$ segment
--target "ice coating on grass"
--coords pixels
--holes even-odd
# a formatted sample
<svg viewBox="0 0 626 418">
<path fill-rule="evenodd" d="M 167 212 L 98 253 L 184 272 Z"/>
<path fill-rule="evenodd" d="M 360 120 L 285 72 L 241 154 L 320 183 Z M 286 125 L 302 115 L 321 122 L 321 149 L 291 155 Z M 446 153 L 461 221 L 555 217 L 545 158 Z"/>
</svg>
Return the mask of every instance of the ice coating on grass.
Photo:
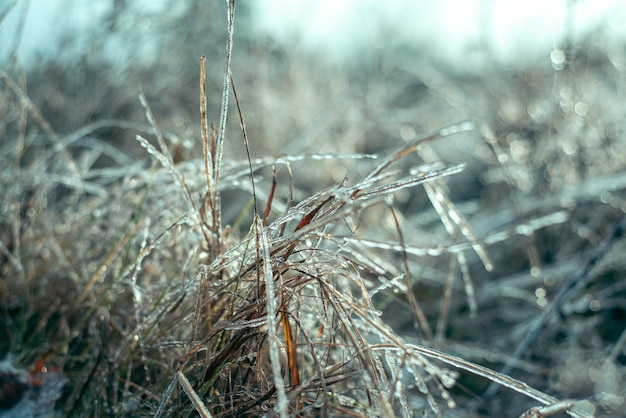
<svg viewBox="0 0 626 418">
<path fill-rule="evenodd" d="M 235 321 L 229 324 L 224 327 L 225 330 L 240 330 L 246 328 L 257 328 L 263 326 L 267 324 L 267 318 L 265 317 L 252 320 L 241 320 Z"/>
<path fill-rule="evenodd" d="M 384 242 L 360 238 L 343 237 L 344 242 L 371 248 L 377 248 L 399 252 L 404 251 L 408 254 L 419 256 L 440 256 L 444 254 L 461 252 L 472 248 L 471 242 L 463 242 L 447 245 L 440 245 L 433 247 L 420 247 L 409 245 L 399 245 L 394 243 Z M 492 233 L 480 239 L 486 244 L 491 245 L 504 241 L 514 235 L 524 233 L 528 233 L 528 229 L 535 231 L 543 228 L 565 222 L 568 218 L 568 213 L 564 211 L 560 211 L 548 215 L 529 220 L 527 223 L 516 226 L 512 228 Z"/>
</svg>

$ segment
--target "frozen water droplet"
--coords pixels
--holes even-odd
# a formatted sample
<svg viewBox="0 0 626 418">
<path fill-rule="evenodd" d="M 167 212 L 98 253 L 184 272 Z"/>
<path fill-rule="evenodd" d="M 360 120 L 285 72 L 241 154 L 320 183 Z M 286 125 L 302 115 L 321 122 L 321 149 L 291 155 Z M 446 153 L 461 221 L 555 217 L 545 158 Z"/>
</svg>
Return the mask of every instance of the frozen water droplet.
<svg viewBox="0 0 626 418">
<path fill-rule="evenodd" d="M 550 58 L 551 56 L 552 65 L 555 70 L 559 71 L 564 69 L 566 64 L 566 55 L 564 50 L 558 49 L 556 49 L 551 52 Z"/>
</svg>

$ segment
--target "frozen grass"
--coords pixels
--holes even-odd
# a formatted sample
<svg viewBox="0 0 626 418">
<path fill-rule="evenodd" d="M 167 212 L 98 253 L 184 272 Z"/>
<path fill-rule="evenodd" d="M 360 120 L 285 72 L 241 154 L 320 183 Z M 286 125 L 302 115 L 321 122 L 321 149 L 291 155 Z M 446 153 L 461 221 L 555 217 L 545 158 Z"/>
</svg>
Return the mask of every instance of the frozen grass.
<svg viewBox="0 0 626 418">
<path fill-rule="evenodd" d="M 400 77 L 396 85 L 374 84 L 368 94 L 389 105 L 374 113 L 347 94 L 346 118 L 323 118 L 297 134 L 289 130 L 306 120 L 305 105 L 327 107 L 326 93 L 351 90 L 349 76 L 305 62 L 292 62 L 293 81 L 304 91 L 308 97 L 289 119 L 281 111 L 279 82 L 257 80 L 264 64 L 239 78 L 232 62 L 234 11 L 230 3 L 222 94 L 215 96 L 201 60 L 199 143 L 204 159 L 184 157 L 194 152 L 182 137 L 161 129 L 159 116 L 143 93 L 131 101 L 146 117 L 135 120 L 104 119 L 87 123 L 71 134 L 57 134 L 45 111 L 40 111 L 18 71 L 0 71 L 1 192 L 0 249 L 1 356 L 32 372 L 15 372 L 34 391 L 48 380 L 52 389 L 64 388 L 55 406 L 60 415 L 171 416 L 520 416 L 547 416 L 558 413 L 579 417 L 614 415 L 624 408 L 625 369 L 623 219 L 626 156 L 621 107 L 623 53 L 614 48 L 598 49 L 591 41 L 564 70 L 540 69 L 461 80 L 433 70 L 395 63 L 387 71 Z M 130 145 L 112 146 L 97 133 L 112 128 L 137 133 L 136 141 L 150 158 L 140 160 Z M 252 157 L 261 134 L 273 137 L 259 147 L 281 149 L 279 156 Z M 215 127 L 209 123 L 211 104 L 222 103 Z M 322 72 L 305 87 L 307 65 Z M 227 158 L 236 142 L 246 159 Z M 299 139 L 308 145 L 309 152 L 291 151 Z M 413 120 L 421 114 L 433 115 L 429 120 Z M 246 98 L 258 93 L 258 105 Z M 332 139 L 312 147 L 324 135 Z"/>
</svg>

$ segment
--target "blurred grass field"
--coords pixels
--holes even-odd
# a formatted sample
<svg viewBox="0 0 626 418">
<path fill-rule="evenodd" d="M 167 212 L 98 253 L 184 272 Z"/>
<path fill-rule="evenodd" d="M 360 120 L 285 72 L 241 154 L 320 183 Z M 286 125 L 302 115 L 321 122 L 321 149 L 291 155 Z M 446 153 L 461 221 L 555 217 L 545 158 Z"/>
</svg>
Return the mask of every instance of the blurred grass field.
<svg viewBox="0 0 626 418">
<path fill-rule="evenodd" d="M 484 50 L 484 65 L 473 73 L 456 71 L 402 45 L 345 61 L 284 44 L 256 32 L 247 3 L 237 4 L 231 68 L 251 154 L 248 158 L 232 85 L 224 136 L 224 160 L 212 159 L 220 171 L 218 194 L 207 197 L 199 99 L 199 55 L 207 55 L 207 112 L 218 141 L 228 33 L 226 5 L 192 2 L 168 16 L 150 16 L 122 1 L 105 25 L 79 39 L 91 47 L 56 59 L 42 56 L 27 72 L 16 55 L 0 72 L 0 322 L 0 356 L 20 371 L 2 368 L 1 406 L 40 398 L 43 412 L 59 416 L 196 416 L 325 415 L 334 416 L 519 416 L 549 397 L 576 402 L 571 416 L 613 417 L 626 407 L 626 294 L 624 240 L 626 141 L 624 137 L 626 47 L 610 38 L 602 26 L 582 40 L 565 37 L 542 57 L 518 69 L 491 60 Z M 523 390 L 491 386 L 494 379 L 455 364 L 444 353 L 510 376 L 543 393 L 534 398 Z M 149 61 L 132 54 L 145 41 L 132 26 L 149 18 L 156 47 Z M 117 63 L 107 58 L 108 39 L 122 40 Z M 23 382 L 27 392 L 12 394 L 13 381 Z M 443 353 L 428 357 L 416 347 Z M 72 36 L 66 37 L 64 48 L 72 52 Z M 0 416 L 19 416 L 7 406 Z M 198 394 L 204 412 L 189 392 Z"/>
</svg>

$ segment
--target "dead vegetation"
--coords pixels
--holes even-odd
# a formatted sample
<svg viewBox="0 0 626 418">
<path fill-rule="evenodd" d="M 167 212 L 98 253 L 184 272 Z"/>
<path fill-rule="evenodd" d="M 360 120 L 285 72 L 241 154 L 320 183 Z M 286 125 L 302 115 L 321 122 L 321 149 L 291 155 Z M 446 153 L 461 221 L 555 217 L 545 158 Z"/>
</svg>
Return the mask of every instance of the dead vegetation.
<svg viewBox="0 0 626 418">
<path fill-rule="evenodd" d="M 220 100 L 206 82 L 205 58 L 200 61 L 200 130 L 203 159 L 188 158 L 195 150 L 171 130 L 163 130 L 143 92 L 135 102 L 146 122 L 109 118 L 91 121 L 71 134 L 59 134 L 26 89 L 26 80 L 4 69 L 0 74 L 1 152 L 6 157 L 1 162 L 0 281 L 0 354 L 30 372 L 0 371 L 34 390 L 53 386 L 43 398 L 61 415 L 174 416 L 510 416 L 541 417 L 564 413 L 577 417 L 610 416 L 623 407 L 625 344 L 623 295 L 623 168 L 626 157 L 617 97 L 624 87 L 618 76 L 614 94 L 596 71 L 620 73 L 618 50 L 595 51 L 593 43 L 548 82 L 541 69 L 500 77 L 445 82 L 443 74 L 392 67 L 406 79 L 419 80 L 427 100 L 417 101 L 406 87 L 392 114 L 383 109 L 368 122 L 363 114 L 371 111 L 346 98 L 352 117 L 325 119 L 324 134 L 340 131 L 348 142 L 332 147 L 255 158 L 255 137 L 278 123 L 275 113 L 261 129 L 255 104 L 243 95 L 268 87 L 241 83 L 232 65 L 235 2 L 231 0 L 227 15 L 225 67 Z M 151 159 L 139 160 L 128 146 L 114 146 L 99 137 L 99 132 L 131 131 Z M 244 150 L 241 161 L 224 157 L 227 142 Z M 466 119 L 441 128 L 429 125 L 454 113 Z M 431 122 L 410 119 L 430 107 L 441 110 Z M 301 135 L 308 145 L 323 135 L 313 130 Z M 298 115 L 275 131 L 284 132 L 303 115 Z M 221 103 L 219 115 L 212 115 L 211 104 Z M 337 75 L 333 87 L 350 84 Z M 370 135 L 383 135 L 387 141 L 371 141 Z"/>
</svg>

